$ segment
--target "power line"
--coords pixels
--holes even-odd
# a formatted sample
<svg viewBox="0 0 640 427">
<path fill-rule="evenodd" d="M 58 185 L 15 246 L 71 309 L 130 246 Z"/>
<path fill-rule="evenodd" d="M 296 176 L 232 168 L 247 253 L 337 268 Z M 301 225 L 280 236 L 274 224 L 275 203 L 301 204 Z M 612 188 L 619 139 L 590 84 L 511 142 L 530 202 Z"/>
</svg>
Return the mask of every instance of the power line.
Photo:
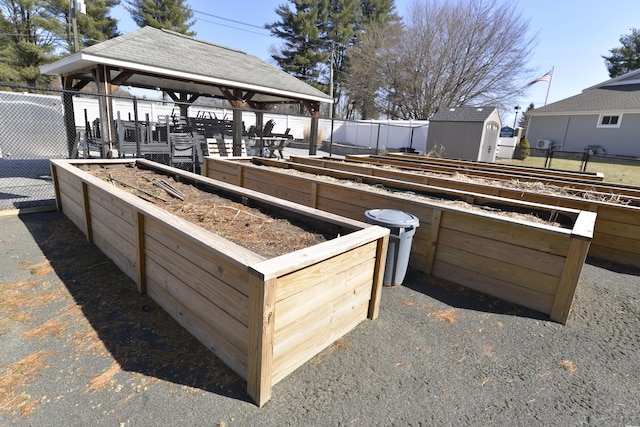
<svg viewBox="0 0 640 427">
<path fill-rule="evenodd" d="M 232 26 L 200 18 L 196 18 L 196 20 L 208 23 L 225 27 L 254 34 L 266 37 L 276 37 L 269 34 L 264 33 L 260 33 L 258 32 L 245 29 Z"/>
<path fill-rule="evenodd" d="M 243 25 L 260 29 L 265 29 L 263 28 L 265 27 L 252 24 L 223 17 L 205 12 L 193 10 L 193 12 L 208 16 L 227 21 Z M 208 22 L 210 21 L 205 21 Z"/>
<path fill-rule="evenodd" d="M 241 21 L 231 19 L 201 11 L 193 10 L 193 12 L 199 14 L 230 22 L 242 25 L 253 28 L 264 30 L 264 27 L 249 23 Z M 274 38 L 278 38 L 270 34 L 262 32 L 258 32 L 225 24 L 200 18 L 196 18 L 196 20 L 233 29 L 267 37 Z"/>
</svg>

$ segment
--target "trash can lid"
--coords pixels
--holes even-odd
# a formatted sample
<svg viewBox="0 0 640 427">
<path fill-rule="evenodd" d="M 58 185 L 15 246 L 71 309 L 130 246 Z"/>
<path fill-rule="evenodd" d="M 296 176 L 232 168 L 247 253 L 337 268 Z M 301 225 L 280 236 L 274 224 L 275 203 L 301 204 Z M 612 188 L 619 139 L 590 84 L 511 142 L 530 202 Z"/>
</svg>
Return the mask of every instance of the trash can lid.
<svg viewBox="0 0 640 427">
<path fill-rule="evenodd" d="M 389 227 L 410 227 L 412 226 L 417 227 L 419 224 L 419 218 L 409 213 L 403 211 L 388 209 L 374 209 L 365 211 L 365 217 L 379 225 L 383 225 Z"/>
</svg>

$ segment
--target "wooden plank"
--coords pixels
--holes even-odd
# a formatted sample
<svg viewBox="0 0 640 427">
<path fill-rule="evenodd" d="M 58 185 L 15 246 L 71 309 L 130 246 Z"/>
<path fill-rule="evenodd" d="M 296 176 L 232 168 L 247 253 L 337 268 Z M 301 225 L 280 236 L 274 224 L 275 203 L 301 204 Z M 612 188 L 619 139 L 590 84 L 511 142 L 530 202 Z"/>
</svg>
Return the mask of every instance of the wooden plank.
<svg viewBox="0 0 640 427">
<path fill-rule="evenodd" d="M 515 260 L 526 260 L 526 266 L 532 270 L 559 277 L 562 273 L 564 267 L 565 261 L 564 257 L 506 243 L 499 240 L 489 239 L 472 235 L 454 230 L 443 228 L 441 232 L 441 239 L 444 245 L 456 248 L 463 249 L 467 252 L 479 255 L 487 258 L 487 262 L 511 263 Z"/>
<path fill-rule="evenodd" d="M 275 307 L 276 279 L 271 279 L 265 282 L 257 275 L 251 275 L 249 318 L 249 332 L 247 391 L 259 407 L 271 398 L 272 386 L 275 382 L 273 378 L 273 343 L 275 319 L 274 314 Z"/>
<path fill-rule="evenodd" d="M 494 278 L 485 276 L 475 271 L 467 270 L 463 267 L 456 266 L 443 262 L 439 262 L 434 265 L 433 276 L 447 280 L 455 277 L 455 282 L 466 287 L 480 291 L 502 299 L 546 314 L 550 313 L 553 303 L 553 296 L 531 289 L 517 286 L 510 282 L 501 281 Z"/>
<path fill-rule="evenodd" d="M 300 332 L 308 338 L 297 342 L 293 336 L 296 343 L 291 351 L 283 351 L 279 358 L 274 355 L 273 370 L 273 384 L 275 384 L 341 337 L 360 323 L 367 316 L 368 301 L 363 301 L 359 306 L 351 307 L 342 307 L 334 312 L 326 313 L 319 313 L 317 321 L 312 321 L 311 325 L 314 329 Z"/>
<path fill-rule="evenodd" d="M 568 253 L 570 230 L 553 232 L 554 231 L 546 231 L 544 227 L 528 226 L 521 223 L 504 220 L 499 218 L 493 219 L 475 215 L 467 215 L 452 212 L 444 215 L 441 221 L 441 227 L 460 231 L 464 233 L 501 241 L 507 243 L 557 255 L 564 256 Z"/>
<path fill-rule="evenodd" d="M 136 251 L 134 243 L 131 239 L 131 235 L 129 239 L 123 238 L 117 234 L 113 233 L 112 229 L 104 224 L 98 219 L 94 217 L 92 224 L 94 232 L 93 243 L 118 266 L 118 268 L 134 281 L 136 281 L 137 277 L 136 267 L 135 263 Z"/>
<path fill-rule="evenodd" d="M 640 254 L 637 252 L 630 252 L 604 246 L 600 245 L 595 245 L 593 241 L 590 247 L 588 256 L 595 260 L 604 261 L 615 265 L 624 266 L 633 266 L 637 268 L 640 267 L 640 259 L 639 261 Z"/>
<path fill-rule="evenodd" d="M 437 185 L 446 185 L 457 189 L 485 193 L 550 205 L 559 205 L 575 209 L 597 211 L 597 216 L 593 233 L 594 241 L 589 249 L 595 252 L 591 255 L 597 258 L 619 263 L 621 256 L 598 250 L 596 242 L 601 241 L 608 247 L 625 251 L 640 243 L 640 212 L 640 207 L 623 205 L 550 195 L 540 194 L 517 190 L 502 189 L 484 184 L 474 184 L 462 182 L 447 178 L 434 178 L 414 173 L 391 171 L 370 165 L 349 163 L 336 159 L 304 159 L 292 158 L 296 163 L 300 161 L 306 164 L 319 165 L 321 164 L 331 168 L 345 168 L 349 169 L 360 168 L 365 170 L 374 167 L 385 177 L 390 172 L 392 177 L 419 182 L 424 178 L 430 179 Z M 622 257 L 629 266 L 640 266 L 640 257 L 634 258 L 622 255 Z M 620 239 L 606 235 L 613 233 L 621 237 Z M 577 223 L 574 232 L 581 228 Z M 419 233 L 414 239 L 420 239 Z M 330 174 L 332 170 L 328 170 L 326 174 Z M 630 239 L 636 240 L 635 244 Z"/>
<path fill-rule="evenodd" d="M 63 185 L 61 185 L 60 196 L 61 205 L 63 210 L 62 211 L 86 237 L 86 228 L 85 230 L 86 223 L 84 219 L 84 211 L 82 207 L 76 203 L 73 199 L 69 197 L 68 193 L 63 189 Z"/>
<path fill-rule="evenodd" d="M 153 258 L 149 258 L 147 262 L 148 267 L 147 278 L 147 289 L 150 294 L 152 287 L 160 287 L 170 298 L 183 307 L 187 307 L 190 313 L 191 321 L 194 325 L 205 325 L 215 331 L 219 339 L 218 346 L 232 346 L 241 352 L 246 357 L 248 353 L 248 328 L 236 319 L 194 290 L 182 279 L 173 274 L 171 266 L 167 267 L 157 263 Z M 195 319 L 200 319 L 196 324 Z"/>
<path fill-rule="evenodd" d="M 70 198 L 75 201 L 78 205 L 83 206 L 82 181 L 77 177 L 71 174 L 65 170 L 59 170 L 59 179 L 60 191 L 64 192 Z"/>
<path fill-rule="evenodd" d="M 379 309 L 381 297 L 383 280 L 384 280 L 384 273 L 386 265 L 386 257 L 389 241 L 389 235 L 387 235 L 377 241 L 376 256 L 376 263 L 374 269 L 373 285 L 371 291 L 371 296 L 368 313 L 368 319 L 373 320 L 377 319 L 379 314 Z"/>
<path fill-rule="evenodd" d="M 181 254 L 196 264 L 243 294 L 249 296 L 249 286 L 246 280 L 247 265 L 244 261 L 258 262 L 264 258 L 244 248 L 233 245 L 226 245 L 229 241 L 200 229 L 201 241 L 183 233 L 183 229 L 173 228 L 175 234 L 168 236 L 166 227 L 159 219 L 147 217 L 146 222 L 146 236 L 159 242 L 173 251 Z"/>
<path fill-rule="evenodd" d="M 640 254 L 640 240 L 635 239 L 635 236 L 629 237 L 618 236 L 609 234 L 600 233 L 593 237 L 592 246 L 604 247 L 609 249 L 638 254 Z"/>
<path fill-rule="evenodd" d="M 550 319 L 566 325 L 566 323 L 571 307 L 581 271 L 589 249 L 590 241 L 583 239 L 577 238 L 572 240 L 564 270 L 562 274 L 558 288 L 550 315 Z"/>
<path fill-rule="evenodd" d="M 430 227 L 429 239 L 427 243 L 427 251 L 425 261 L 425 266 L 424 270 L 427 274 L 431 274 L 433 267 L 434 259 L 437 247 L 438 240 L 439 236 L 440 224 L 442 215 L 442 211 L 438 209 L 434 209 Z"/>
<path fill-rule="evenodd" d="M 82 186 L 82 205 L 84 212 L 84 218 L 85 228 L 87 231 L 87 242 L 93 243 L 93 231 L 91 228 L 91 206 L 89 202 L 89 189 L 87 183 L 83 181 Z"/>
<path fill-rule="evenodd" d="M 438 263 L 442 262 L 468 270 L 485 276 L 494 278 L 503 283 L 512 283 L 515 289 L 522 288 L 526 288 L 549 295 L 555 295 L 561 277 L 532 270 L 526 267 L 527 263 L 515 264 L 494 262 L 489 258 L 476 254 L 471 253 L 455 248 L 447 246 L 442 242 L 438 247 L 434 264 L 434 268 Z M 490 294 L 490 289 L 485 291 Z"/>
<path fill-rule="evenodd" d="M 58 212 L 62 212 L 62 201 L 60 195 L 59 181 L 58 174 L 58 169 L 56 165 L 52 162 L 50 162 L 50 168 L 53 182 L 54 186 L 54 191 L 56 202 L 56 208 Z"/>
<path fill-rule="evenodd" d="M 92 209 L 92 215 L 94 219 L 100 221 L 104 226 L 108 233 L 114 234 L 125 240 L 130 240 L 135 234 L 135 218 L 136 212 L 133 207 L 126 205 L 117 203 L 115 200 L 111 203 L 112 196 L 108 196 L 108 194 L 94 188 L 90 193 L 90 198 Z"/>
<path fill-rule="evenodd" d="M 375 267 L 376 259 L 370 258 L 363 261 L 340 274 L 327 277 L 321 277 L 314 281 L 309 281 L 305 287 L 298 292 L 283 299 L 276 297 L 277 330 L 284 333 L 288 327 L 295 327 L 305 317 L 326 305 L 336 301 L 353 298 L 355 294 L 364 292 L 370 298 L 372 282 L 372 272 Z"/>
<path fill-rule="evenodd" d="M 505 171 L 535 175 L 556 177 L 559 176 L 572 178 L 580 180 L 601 182 L 604 178 L 603 174 L 590 172 L 577 172 L 554 169 L 546 169 L 534 167 L 482 162 L 457 159 L 439 158 L 416 155 L 409 155 L 401 153 L 387 153 L 385 157 L 392 158 L 406 159 L 410 160 L 436 164 L 453 165 L 463 168 L 469 168 L 481 170 L 490 170 Z"/>
<path fill-rule="evenodd" d="M 347 292 L 342 295 L 342 299 L 330 299 L 322 306 L 318 305 L 315 310 L 310 310 L 301 314 L 299 322 L 289 322 L 284 328 L 280 328 L 279 317 L 281 308 L 277 304 L 275 313 L 276 319 L 273 342 L 273 355 L 274 365 L 278 364 L 303 348 L 312 349 L 314 345 L 308 346 L 304 345 L 309 341 L 313 342 L 315 337 L 319 335 L 326 335 L 340 337 L 350 331 L 341 328 L 345 326 L 335 319 L 342 317 L 348 317 L 354 321 L 356 325 L 367 318 L 367 308 L 369 304 L 369 299 L 366 290 L 368 283 L 359 287 L 361 291 L 351 295 Z M 312 357 L 334 340 L 321 344 L 320 348 L 310 350 L 314 353 L 304 357 L 305 361 Z M 349 323 L 353 328 L 353 323 Z"/>
<path fill-rule="evenodd" d="M 365 228 L 356 232 L 327 241 L 323 242 L 312 247 L 304 248 L 291 253 L 282 255 L 250 266 L 250 270 L 255 270 L 266 278 L 281 277 L 315 264 L 320 263 L 334 257 L 341 255 L 349 257 L 349 252 L 368 245 L 371 255 L 375 253 L 376 240 L 389 234 L 389 230 L 383 227 L 367 225 L 365 223 Z"/>
<path fill-rule="evenodd" d="M 632 206 L 617 205 L 601 203 L 598 208 L 598 218 L 625 223 L 631 225 L 640 225 L 640 207 Z"/>
<path fill-rule="evenodd" d="M 310 204 L 309 205 L 314 208 L 317 208 L 317 191 L 318 183 L 314 181 L 314 182 L 311 183 L 310 200 Z"/>
<path fill-rule="evenodd" d="M 594 230 L 597 214 L 594 212 L 581 211 L 573 226 L 572 231 L 572 236 L 590 240 L 593 238 Z"/>
<path fill-rule="evenodd" d="M 218 276 L 222 270 L 206 268 L 198 263 L 191 260 L 189 256 L 182 252 L 176 252 L 153 238 L 147 237 L 146 256 L 148 260 L 152 260 L 157 264 L 171 266 L 172 273 L 178 277 L 188 278 L 188 286 L 242 324 L 248 326 L 248 311 L 249 305 L 248 296 L 243 294 L 236 288 L 224 281 Z M 248 289 L 249 283 L 249 272 L 238 270 L 239 274 L 232 282 L 245 282 Z M 225 270 L 222 275 L 229 274 Z M 173 233 L 168 232 L 169 238 Z"/>
<path fill-rule="evenodd" d="M 636 244 L 640 244 L 640 225 L 635 225 L 622 222 L 615 220 L 599 219 L 596 228 L 598 234 L 622 237 L 635 240 Z"/>
<path fill-rule="evenodd" d="M 170 293 L 167 292 L 165 288 L 154 283 L 153 279 L 149 278 L 148 289 L 148 295 L 157 303 L 188 332 L 242 378 L 247 380 L 247 356 L 233 346 L 228 344 L 219 334 L 214 325 L 208 324 L 193 313 L 191 307 L 175 300 Z"/>
<path fill-rule="evenodd" d="M 561 187 L 569 187 L 575 189 L 600 192 L 606 194 L 616 194 L 625 195 L 637 198 L 640 197 L 640 188 L 631 186 L 620 185 L 608 183 L 587 182 L 580 180 L 566 179 L 558 179 L 518 175 L 504 173 L 468 170 L 464 172 L 465 175 L 482 177 L 487 179 L 510 180 L 517 176 L 518 181 L 537 182 L 541 182 L 550 185 L 555 185 Z M 446 166 L 410 164 L 397 160 L 392 160 L 376 158 L 366 158 L 360 157 L 356 159 L 354 156 L 346 156 L 346 160 L 373 163 L 379 165 L 389 165 L 398 167 L 408 171 L 417 170 L 449 174 L 460 173 L 456 168 Z"/>
<path fill-rule="evenodd" d="M 138 291 L 141 295 L 146 293 L 146 277 L 145 262 L 146 256 L 144 232 L 144 215 L 138 211 L 136 215 L 135 230 L 136 263 L 136 269 L 137 277 L 136 282 Z"/>
<path fill-rule="evenodd" d="M 307 289 L 310 283 L 314 283 L 320 279 L 324 279 L 338 276 L 355 267 L 365 260 L 369 260 L 376 261 L 372 258 L 377 254 L 377 240 L 360 247 L 344 252 L 320 262 L 314 263 L 304 268 L 299 269 L 278 279 L 277 302 L 281 301 Z M 370 264 L 371 270 L 367 272 L 367 280 L 373 281 L 373 275 L 375 264 Z"/>
</svg>

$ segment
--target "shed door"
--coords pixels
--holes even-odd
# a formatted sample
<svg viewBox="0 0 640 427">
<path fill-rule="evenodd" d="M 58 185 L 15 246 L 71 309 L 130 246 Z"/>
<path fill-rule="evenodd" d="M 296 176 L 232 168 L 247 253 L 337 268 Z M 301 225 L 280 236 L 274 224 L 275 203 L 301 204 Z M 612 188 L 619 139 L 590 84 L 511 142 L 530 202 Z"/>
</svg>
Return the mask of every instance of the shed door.
<svg viewBox="0 0 640 427">
<path fill-rule="evenodd" d="M 496 151 L 499 133 L 499 124 L 495 122 L 488 122 L 485 126 L 484 138 L 481 145 L 481 149 L 480 156 L 479 160 L 485 162 L 494 162 L 496 155 Z"/>
</svg>

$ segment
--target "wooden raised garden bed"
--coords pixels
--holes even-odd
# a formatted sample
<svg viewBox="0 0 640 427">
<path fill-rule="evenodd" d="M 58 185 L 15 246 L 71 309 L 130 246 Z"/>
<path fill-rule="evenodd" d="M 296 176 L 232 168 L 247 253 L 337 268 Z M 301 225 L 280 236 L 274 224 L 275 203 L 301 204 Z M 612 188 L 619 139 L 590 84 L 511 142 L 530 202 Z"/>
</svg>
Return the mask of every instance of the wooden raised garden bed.
<svg viewBox="0 0 640 427">
<path fill-rule="evenodd" d="M 525 174 L 485 169 L 478 167 L 471 169 L 467 168 L 453 167 L 449 165 L 441 165 L 436 162 L 429 162 L 407 156 L 345 156 L 346 161 L 366 162 L 383 166 L 391 166 L 404 169 L 447 174 L 462 174 L 489 179 L 504 180 L 518 180 L 524 182 L 538 182 L 548 185 L 588 191 L 592 191 L 636 198 L 640 198 L 640 187 L 623 184 L 593 181 L 589 180 L 551 176 L 546 176 L 531 174 Z"/>
<path fill-rule="evenodd" d="M 603 261 L 609 264 L 640 269 L 640 198 L 626 195 L 617 195 L 608 188 L 597 192 L 594 186 L 592 190 L 573 190 L 567 191 L 567 187 L 558 187 L 559 191 L 568 195 L 554 194 L 542 188 L 542 191 L 527 190 L 525 185 L 513 188 L 489 183 L 477 182 L 472 179 L 462 180 L 441 175 L 420 173 L 388 167 L 381 167 L 373 164 L 351 160 L 347 161 L 331 158 L 291 157 L 290 162 L 280 166 L 297 168 L 305 166 L 322 168 L 327 175 L 337 176 L 340 172 L 348 172 L 353 174 L 351 178 L 372 183 L 387 180 L 394 180 L 407 182 L 401 187 L 407 190 L 455 193 L 475 193 L 528 202 L 596 212 L 597 216 L 594 232 L 588 255 L 594 261 Z"/>
<path fill-rule="evenodd" d="M 320 211 L 145 160 L 51 160 L 58 208 L 124 272 L 136 282 L 140 292 L 146 293 L 247 382 L 248 393 L 259 406 L 270 398 L 272 386 L 365 319 L 377 318 L 389 233 L 387 229 Z M 265 209 L 274 217 L 291 219 L 336 237 L 319 244 L 272 258 L 266 258 L 227 240 L 82 170 L 99 167 L 124 168 L 126 164 L 155 171 L 254 207 Z"/>
<path fill-rule="evenodd" d="M 547 210 L 544 216 L 561 218 L 566 223 L 564 227 L 537 223 L 498 215 L 493 213 L 436 203 L 422 198 L 406 196 L 329 181 L 321 176 L 313 178 L 259 166 L 253 163 L 261 160 L 233 160 L 206 158 L 204 172 L 217 179 L 355 219 L 362 218 L 364 210 L 376 208 L 399 209 L 419 217 L 420 225 L 414 235 L 410 259 L 410 266 L 424 272 L 548 314 L 552 320 L 562 323 L 566 322 L 580 274 L 591 242 L 596 214 L 591 212 L 540 205 L 530 207 L 535 211 Z M 504 206 L 516 206 L 518 202 L 504 199 Z"/>
</svg>

